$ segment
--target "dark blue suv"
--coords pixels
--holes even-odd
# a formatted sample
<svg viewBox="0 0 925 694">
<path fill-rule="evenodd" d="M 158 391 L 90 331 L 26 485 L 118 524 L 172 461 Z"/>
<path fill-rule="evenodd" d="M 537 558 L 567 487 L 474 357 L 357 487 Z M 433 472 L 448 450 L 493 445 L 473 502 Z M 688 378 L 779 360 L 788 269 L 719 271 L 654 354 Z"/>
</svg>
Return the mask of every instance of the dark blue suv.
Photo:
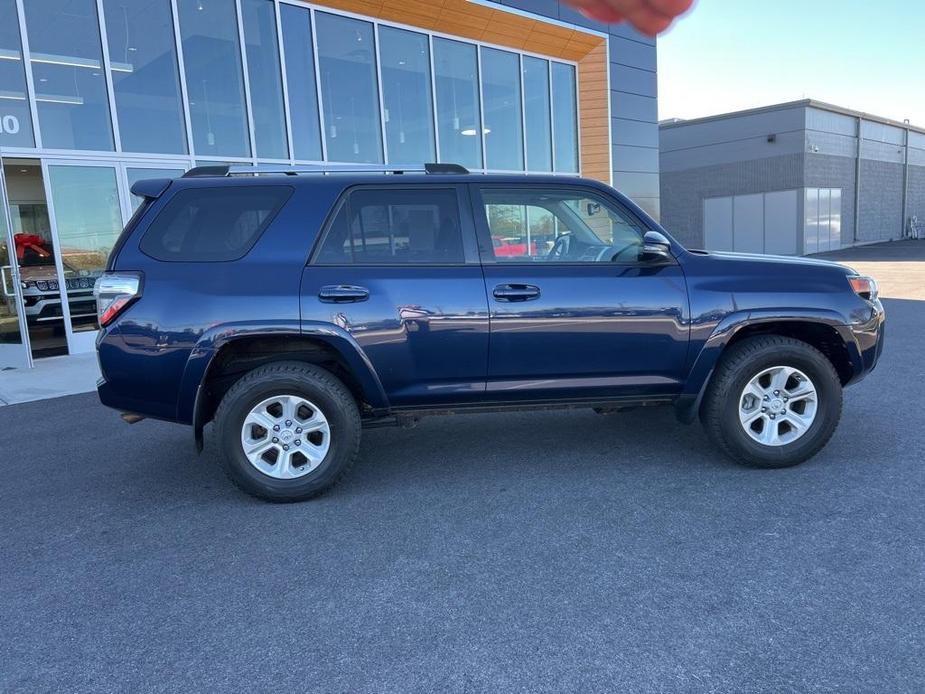
<svg viewBox="0 0 925 694">
<path fill-rule="evenodd" d="M 177 180 L 142 181 L 132 191 L 145 200 L 123 233 L 96 288 L 99 316 L 100 399 L 132 420 L 148 416 L 192 426 L 200 450 L 204 426 L 212 421 L 225 472 L 244 491 L 272 501 L 299 501 L 323 492 L 344 475 L 357 455 L 362 426 L 412 423 L 422 415 L 558 407 L 589 407 L 604 412 L 645 405 L 672 405 L 683 423 L 699 417 L 717 446 L 740 463 L 767 468 L 796 465 L 817 453 L 834 433 L 841 414 L 842 388 L 872 371 L 881 352 L 884 316 L 875 281 L 831 262 L 687 251 L 631 201 L 600 182 L 559 176 L 470 175 L 461 167 L 444 164 L 399 170 L 392 167 L 198 168 Z"/>
</svg>

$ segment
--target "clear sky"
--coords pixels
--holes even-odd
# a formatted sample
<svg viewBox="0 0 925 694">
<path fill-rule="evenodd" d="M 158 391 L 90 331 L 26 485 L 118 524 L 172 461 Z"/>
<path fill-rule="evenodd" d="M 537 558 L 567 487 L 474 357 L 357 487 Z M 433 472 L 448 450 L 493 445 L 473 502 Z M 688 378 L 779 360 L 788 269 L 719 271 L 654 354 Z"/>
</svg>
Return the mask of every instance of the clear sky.
<svg viewBox="0 0 925 694">
<path fill-rule="evenodd" d="M 692 11 L 659 39 L 659 119 L 697 117 L 806 98 L 810 98 L 925 127 L 925 0 L 699 0 Z"/>
</svg>

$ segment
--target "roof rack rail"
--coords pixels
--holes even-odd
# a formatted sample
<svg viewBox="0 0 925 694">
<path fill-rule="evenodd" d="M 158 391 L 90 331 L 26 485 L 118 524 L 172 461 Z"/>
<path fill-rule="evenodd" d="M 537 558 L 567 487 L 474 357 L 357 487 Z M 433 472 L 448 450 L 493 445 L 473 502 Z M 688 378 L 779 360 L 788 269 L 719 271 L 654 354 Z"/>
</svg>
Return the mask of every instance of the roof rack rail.
<svg viewBox="0 0 925 694">
<path fill-rule="evenodd" d="M 293 176 L 304 174 L 358 173 L 379 173 L 395 175 L 410 173 L 424 173 L 432 175 L 465 175 L 470 173 L 466 168 L 458 164 L 444 163 L 429 163 L 422 165 L 401 166 L 397 165 L 356 164 L 326 164 L 290 166 L 286 165 L 216 165 L 195 167 L 184 174 L 182 178 L 211 177 L 223 177 L 245 175 L 262 175 L 279 174 Z"/>
</svg>

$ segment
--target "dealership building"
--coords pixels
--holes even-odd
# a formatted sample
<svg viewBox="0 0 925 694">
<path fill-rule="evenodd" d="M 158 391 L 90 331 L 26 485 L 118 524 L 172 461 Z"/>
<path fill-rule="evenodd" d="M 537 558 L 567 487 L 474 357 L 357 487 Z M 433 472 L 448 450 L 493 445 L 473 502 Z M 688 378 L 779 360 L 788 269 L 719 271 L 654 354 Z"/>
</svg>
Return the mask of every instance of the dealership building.
<svg viewBox="0 0 925 694">
<path fill-rule="evenodd" d="M 692 120 L 663 122 L 660 127 L 661 223 L 688 246 L 712 250 L 797 255 L 831 251 L 844 247 L 897 239 L 914 234 L 925 235 L 925 130 L 912 125 L 811 100 L 801 101 Z"/>
<path fill-rule="evenodd" d="M 35 358 L 92 351 L 97 329 L 91 291 L 120 230 L 137 205 L 130 192 L 134 180 L 179 175 L 196 165 L 216 163 L 300 165 L 328 162 L 374 164 L 458 163 L 475 172 L 580 174 L 615 184 L 656 216 L 659 212 L 656 44 L 624 25 L 600 26 L 557 0 L 320 0 L 310 3 L 293 0 L 0 0 L 0 267 L 4 297 L 0 305 L 0 368 L 31 366 Z"/>
</svg>

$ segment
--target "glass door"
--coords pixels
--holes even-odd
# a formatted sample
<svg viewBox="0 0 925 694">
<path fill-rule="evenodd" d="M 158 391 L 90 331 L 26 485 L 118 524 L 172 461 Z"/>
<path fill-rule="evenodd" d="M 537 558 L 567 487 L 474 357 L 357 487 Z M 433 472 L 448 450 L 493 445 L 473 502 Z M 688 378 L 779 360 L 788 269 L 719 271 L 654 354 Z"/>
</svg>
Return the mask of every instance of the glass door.
<svg viewBox="0 0 925 694">
<path fill-rule="evenodd" d="M 116 164 L 82 162 L 78 164 L 45 160 L 43 166 L 53 236 L 59 286 L 67 299 L 63 302 L 65 330 L 67 335 L 68 351 L 72 354 L 93 351 L 98 326 L 93 289 L 96 280 L 105 268 L 108 257 L 124 224 L 123 197 Z"/>
<path fill-rule="evenodd" d="M 147 178 L 170 178 L 182 175 L 186 167 L 183 163 L 170 162 L 121 164 L 112 162 L 76 162 L 45 160 L 43 164 L 56 256 L 59 286 L 66 289 L 67 299 L 64 304 L 68 349 L 71 354 L 93 351 L 98 327 L 93 290 L 94 283 L 104 270 L 110 253 L 121 231 L 139 203 L 130 193 L 130 187 L 135 181 Z"/>
<path fill-rule="evenodd" d="M 0 354 L 0 371 L 9 368 L 28 368 L 32 366 L 28 330 L 21 319 L 24 314 L 21 273 L 19 269 L 17 247 L 14 237 L 3 168 L 3 162 L 0 158 L 0 286 Z"/>
</svg>

